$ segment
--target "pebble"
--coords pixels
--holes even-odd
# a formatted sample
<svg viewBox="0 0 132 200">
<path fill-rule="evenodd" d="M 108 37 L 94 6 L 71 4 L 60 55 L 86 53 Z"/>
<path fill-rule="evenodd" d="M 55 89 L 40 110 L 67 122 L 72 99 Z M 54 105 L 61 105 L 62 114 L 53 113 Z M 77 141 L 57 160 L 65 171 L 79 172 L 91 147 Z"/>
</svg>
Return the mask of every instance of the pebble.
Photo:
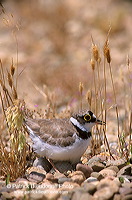
<svg viewBox="0 0 132 200">
<path fill-rule="evenodd" d="M 130 183 L 124 183 L 123 182 L 122 187 L 128 187 L 132 188 L 132 182 Z"/>
<path fill-rule="evenodd" d="M 95 162 L 101 162 L 101 159 L 97 156 L 96 155 L 94 156 L 90 159 L 89 158 L 88 162 L 85 164 L 90 165 Z"/>
<path fill-rule="evenodd" d="M 16 183 L 24 186 L 25 184 L 25 186 L 29 184 L 29 181 L 27 179 L 23 178 L 18 178 L 16 181 Z"/>
<path fill-rule="evenodd" d="M 89 200 L 93 197 L 91 195 L 86 192 L 84 192 L 80 190 L 78 190 L 80 191 L 76 190 L 73 195 L 72 198 L 72 200 L 87 200 L 87 199 Z"/>
<path fill-rule="evenodd" d="M 62 185 L 62 189 L 64 189 L 64 188 L 68 190 L 71 190 L 80 186 L 78 183 L 72 182 L 64 182 Z"/>
<path fill-rule="evenodd" d="M 63 184 L 65 182 L 72 182 L 72 179 L 70 178 L 64 177 L 62 177 L 58 179 L 58 183 L 61 184 Z"/>
<path fill-rule="evenodd" d="M 121 195 L 119 194 L 115 194 L 113 198 L 113 200 L 121 200 Z"/>
<path fill-rule="evenodd" d="M 68 177 L 72 179 L 72 181 L 78 183 L 79 185 L 84 181 L 85 181 L 86 178 L 85 177 L 83 173 L 84 172 L 78 171 L 74 171 L 76 172 L 72 172 L 71 175 L 70 173 Z"/>
<path fill-rule="evenodd" d="M 82 171 L 84 174 L 86 178 L 90 177 L 90 175 L 93 171 L 93 170 L 90 166 L 78 163 L 76 166 L 76 170 L 78 171 Z"/>
<path fill-rule="evenodd" d="M 39 192 L 37 191 L 39 190 L 34 190 L 34 192 L 31 192 L 30 197 L 29 199 L 36 200 L 40 200 L 45 199 L 44 194 Z"/>
<path fill-rule="evenodd" d="M 126 166 L 121 169 L 120 170 L 117 174 L 117 176 L 126 175 L 132 175 L 132 166 L 128 165 Z"/>
<path fill-rule="evenodd" d="M 104 178 L 104 176 L 98 172 L 92 172 L 91 175 L 91 177 L 95 177 L 96 179 L 100 181 L 100 180 Z"/>
<path fill-rule="evenodd" d="M 119 192 L 121 195 L 125 195 L 132 194 L 132 188 L 128 187 L 129 188 L 125 187 L 121 187 L 119 188 Z"/>
<path fill-rule="evenodd" d="M 46 174 L 46 179 L 54 183 L 57 183 L 58 181 L 59 180 L 55 178 L 53 174 L 49 173 Z"/>
<path fill-rule="evenodd" d="M 27 169 L 26 174 L 29 174 L 33 171 L 44 174 L 45 175 L 46 175 L 46 171 L 43 169 L 39 167 L 31 167 Z"/>
<path fill-rule="evenodd" d="M 94 172 L 98 172 L 105 168 L 105 165 L 99 162 L 96 161 L 94 162 L 89 165 L 93 170 Z"/>
<path fill-rule="evenodd" d="M 127 195 L 121 198 L 123 199 L 120 200 L 132 200 L 132 194 L 128 195 Z"/>
<path fill-rule="evenodd" d="M 54 188 L 50 189 L 46 189 L 44 192 L 44 195 L 42 199 L 45 200 L 57 200 L 59 198 L 60 194 L 58 190 L 56 189 L 52 189 Z"/>
<path fill-rule="evenodd" d="M 34 182 L 39 183 L 43 181 L 45 177 L 45 175 L 41 173 L 35 172 L 37 171 L 32 171 L 27 177 L 27 178 L 30 182 Z"/>
<path fill-rule="evenodd" d="M 116 172 L 117 174 L 119 172 L 119 168 L 116 166 L 110 166 L 106 168 L 109 169 L 110 169 Z"/>
<path fill-rule="evenodd" d="M 96 190 L 96 186 L 95 185 L 91 183 L 83 182 L 81 186 L 84 190 L 85 191 L 92 195 L 93 195 Z"/>
<path fill-rule="evenodd" d="M 115 171 L 111 169 L 106 168 L 104 169 L 99 172 L 103 177 L 112 176 L 116 177 L 116 172 Z"/>
<path fill-rule="evenodd" d="M 98 181 L 98 179 L 94 177 L 90 177 L 86 179 L 85 182 L 89 183 Z"/>
<path fill-rule="evenodd" d="M 120 169 L 126 165 L 126 161 L 123 159 L 120 159 L 116 160 L 108 160 L 106 163 L 106 167 L 112 166 L 116 166 Z"/>
<path fill-rule="evenodd" d="M 110 192 L 117 193 L 119 190 L 119 188 L 117 184 L 113 181 L 108 179 L 109 178 L 105 178 L 101 180 L 97 186 L 97 190 L 99 190 L 103 188 L 107 187 L 112 191 Z"/>
<path fill-rule="evenodd" d="M 69 194 L 63 194 L 56 200 L 71 200 L 71 197 L 72 195 L 68 193 Z"/>
<path fill-rule="evenodd" d="M 54 173 L 54 178 L 58 179 L 61 178 L 65 178 L 66 177 L 63 173 L 57 172 Z"/>
<path fill-rule="evenodd" d="M 47 172 L 49 172 L 51 170 L 52 166 L 48 160 L 44 157 L 38 157 L 40 158 L 36 158 L 33 164 L 33 167 L 38 167 L 42 168 Z"/>
<path fill-rule="evenodd" d="M 112 198 L 114 195 L 113 191 L 110 190 L 112 189 L 108 187 L 104 187 L 106 188 L 103 188 L 99 190 L 96 191 L 93 196 L 95 198 L 98 200 L 108 200 L 112 199 Z"/>
</svg>

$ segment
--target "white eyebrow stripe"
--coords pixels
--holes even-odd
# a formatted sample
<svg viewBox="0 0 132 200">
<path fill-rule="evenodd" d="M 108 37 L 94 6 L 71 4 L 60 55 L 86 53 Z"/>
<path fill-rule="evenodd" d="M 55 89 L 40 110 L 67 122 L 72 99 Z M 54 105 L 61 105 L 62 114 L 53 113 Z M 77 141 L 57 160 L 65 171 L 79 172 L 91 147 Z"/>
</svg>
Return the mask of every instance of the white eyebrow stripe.
<svg viewBox="0 0 132 200">
<path fill-rule="evenodd" d="M 70 120 L 73 124 L 83 131 L 88 131 L 84 128 L 85 127 L 81 125 L 75 118 L 71 117 Z"/>
</svg>

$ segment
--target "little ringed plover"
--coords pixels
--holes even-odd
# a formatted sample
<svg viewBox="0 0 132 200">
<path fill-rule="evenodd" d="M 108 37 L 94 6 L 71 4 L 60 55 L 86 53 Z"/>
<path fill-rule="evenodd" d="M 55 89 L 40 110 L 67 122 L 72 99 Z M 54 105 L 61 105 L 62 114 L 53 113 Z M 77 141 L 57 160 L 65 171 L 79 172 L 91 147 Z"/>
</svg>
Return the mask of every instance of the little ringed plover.
<svg viewBox="0 0 132 200">
<path fill-rule="evenodd" d="M 36 153 L 41 157 L 45 157 L 54 161 L 69 161 L 73 164 L 77 163 L 79 162 L 82 155 L 83 155 L 87 148 L 90 143 L 91 138 L 91 131 L 92 127 L 96 124 L 104 125 L 106 123 L 96 118 L 96 116 L 90 111 L 86 111 L 88 112 L 81 111 L 80 113 L 74 114 L 69 118 L 71 119 L 26 119 L 25 122 L 28 131 L 33 142 L 33 148 Z"/>
</svg>

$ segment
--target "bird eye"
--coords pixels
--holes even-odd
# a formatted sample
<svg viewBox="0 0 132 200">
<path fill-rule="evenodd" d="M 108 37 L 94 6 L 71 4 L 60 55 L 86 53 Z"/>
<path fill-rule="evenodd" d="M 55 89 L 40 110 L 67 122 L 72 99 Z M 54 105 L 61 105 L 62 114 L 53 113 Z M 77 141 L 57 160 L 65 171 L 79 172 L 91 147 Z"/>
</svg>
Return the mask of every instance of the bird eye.
<svg viewBox="0 0 132 200">
<path fill-rule="evenodd" d="M 85 114 L 87 115 L 84 115 L 84 120 L 86 121 L 90 121 L 91 120 L 91 116 L 89 114 Z"/>
</svg>

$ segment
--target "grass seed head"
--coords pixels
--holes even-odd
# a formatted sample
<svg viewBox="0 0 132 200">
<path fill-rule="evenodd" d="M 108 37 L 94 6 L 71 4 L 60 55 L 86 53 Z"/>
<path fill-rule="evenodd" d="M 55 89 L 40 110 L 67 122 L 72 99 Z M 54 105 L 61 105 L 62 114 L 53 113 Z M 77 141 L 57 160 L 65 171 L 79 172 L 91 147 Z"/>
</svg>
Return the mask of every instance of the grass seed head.
<svg viewBox="0 0 132 200">
<path fill-rule="evenodd" d="M 10 87 L 12 88 L 13 84 L 12 78 L 10 73 L 8 71 L 8 78 L 7 76 L 8 82 Z"/>
<path fill-rule="evenodd" d="M 90 90 L 88 90 L 86 94 L 86 100 L 87 100 L 89 105 L 91 106 L 92 98 L 92 91 Z"/>
<path fill-rule="evenodd" d="M 12 90 L 13 98 L 14 99 L 18 99 L 17 91 L 16 90 L 14 86 L 13 87 L 13 92 Z"/>
<path fill-rule="evenodd" d="M 92 52 L 94 60 L 97 62 L 99 58 L 99 51 L 97 45 L 93 44 L 92 47 Z"/>
<path fill-rule="evenodd" d="M 15 68 L 13 64 L 12 64 L 10 68 L 11 77 L 12 76 L 13 76 L 15 72 Z"/>
<path fill-rule="evenodd" d="M 105 43 L 104 48 L 104 55 L 107 60 L 107 61 L 110 65 L 111 60 L 110 49 L 108 43 L 108 39 Z"/>
<path fill-rule="evenodd" d="M 92 69 L 93 70 L 95 70 L 95 62 L 92 58 L 90 62 Z"/>
</svg>

